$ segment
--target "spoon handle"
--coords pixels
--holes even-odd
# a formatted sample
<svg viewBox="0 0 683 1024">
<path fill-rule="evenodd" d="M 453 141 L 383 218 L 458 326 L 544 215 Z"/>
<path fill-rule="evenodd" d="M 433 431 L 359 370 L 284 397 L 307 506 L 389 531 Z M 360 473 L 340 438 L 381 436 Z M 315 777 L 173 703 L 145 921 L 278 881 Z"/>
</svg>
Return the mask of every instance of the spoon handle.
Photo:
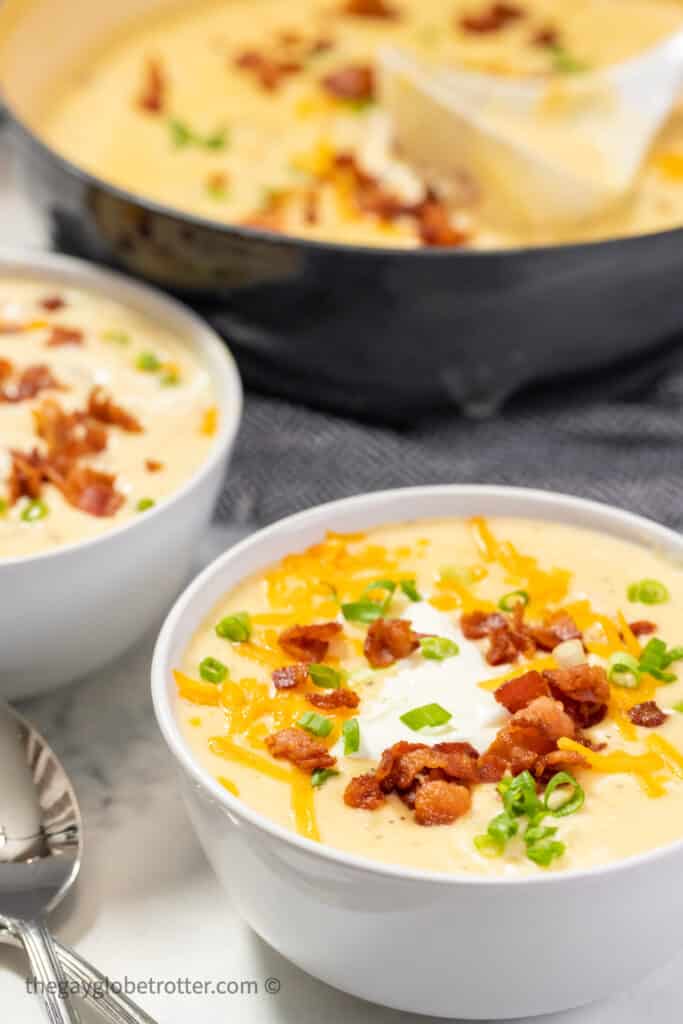
<svg viewBox="0 0 683 1024">
<path fill-rule="evenodd" d="M 37 993 L 42 1000 L 50 1024 L 81 1024 L 80 1017 L 72 1003 L 68 991 L 68 984 L 49 931 L 42 922 L 13 919 L 11 924 L 22 943 L 29 960 L 37 986 Z"/>
<path fill-rule="evenodd" d="M 53 939 L 61 964 L 70 982 L 75 983 L 86 1001 L 99 1010 L 102 1015 L 112 1024 L 158 1024 L 155 1020 L 114 987 L 108 978 L 73 950 Z"/>
</svg>

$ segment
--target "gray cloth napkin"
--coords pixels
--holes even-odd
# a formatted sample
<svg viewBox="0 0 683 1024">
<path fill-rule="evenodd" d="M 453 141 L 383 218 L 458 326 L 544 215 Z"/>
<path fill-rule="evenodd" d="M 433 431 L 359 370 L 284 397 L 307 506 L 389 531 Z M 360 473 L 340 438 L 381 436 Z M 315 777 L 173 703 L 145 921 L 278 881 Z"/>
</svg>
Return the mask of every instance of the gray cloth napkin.
<svg viewBox="0 0 683 1024">
<path fill-rule="evenodd" d="M 519 398 L 493 419 L 476 422 L 454 413 L 406 425 L 404 430 L 360 423 L 254 394 L 247 396 L 244 420 L 217 513 L 221 521 L 263 524 L 318 503 L 366 491 L 430 483 L 476 482 L 547 488 L 614 504 L 650 517 L 675 528 L 683 528 L 683 478 L 681 472 L 683 429 L 683 348 L 674 346 L 633 366 L 604 372 L 591 379 L 562 383 Z"/>
</svg>

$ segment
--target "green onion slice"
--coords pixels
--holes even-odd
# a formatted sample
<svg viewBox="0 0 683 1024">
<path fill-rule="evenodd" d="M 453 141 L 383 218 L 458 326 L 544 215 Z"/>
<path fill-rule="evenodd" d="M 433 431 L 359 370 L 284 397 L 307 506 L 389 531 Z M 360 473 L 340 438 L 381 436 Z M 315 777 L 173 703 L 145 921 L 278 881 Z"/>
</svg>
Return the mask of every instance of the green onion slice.
<svg viewBox="0 0 683 1024">
<path fill-rule="evenodd" d="M 383 614 L 387 613 L 397 586 L 396 582 L 388 579 L 381 579 L 372 582 L 366 587 L 361 596 L 361 601 L 365 600 L 369 600 L 380 605 Z M 370 597 L 371 594 L 381 592 L 386 592 L 386 596 L 382 601 L 378 601 Z"/>
<path fill-rule="evenodd" d="M 328 779 L 339 775 L 339 772 L 333 769 L 316 769 L 311 776 L 311 785 L 316 788 L 322 786 Z"/>
<path fill-rule="evenodd" d="M 223 682 L 228 676 L 228 670 L 227 666 L 217 659 L 210 657 L 206 657 L 199 663 L 199 671 L 201 678 L 210 683 L 219 684 Z"/>
<path fill-rule="evenodd" d="M 528 592 L 520 589 L 511 592 L 503 596 L 498 603 L 500 609 L 507 612 L 512 612 L 517 605 L 527 606 L 530 601 L 530 596 Z"/>
<path fill-rule="evenodd" d="M 553 837 L 558 831 L 557 827 L 549 826 L 544 826 L 541 822 L 528 826 L 524 834 L 524 841 L 527 846 L 532 845 L 542 840 Z"/>
<path fill-rule="evenodd" d="M 664 641 L 655 637 L 650 640 L 642 652 L 639 663 L 640 669 L 662 682 L 670 683 L 676 681 L 676 674 L 666 671 L 673 662 L 680 660 L 683 656 L 683 648 L 679 647 L 668 649 Z"/>
<path fill-rule="evenodd" d="M 155 503 L 154 499 L 148 497 L 139 499 L 136 505 L 136 509 L 138 512 L 142 512 L 154 507 Z"/>
<path fill-rule="evenodd" d="M 104 331 L 102 335 L 103 340 L 115 343 L 121 345 L 127 345 L 131 342 L 131 337 L 126 331 L 118 329 L 109 329 Z"/>
<path fill-rule="evenodd" d="M 505 810 L 514 817 L 525 815 L 532 819 L 543 812 L 543 806 L 536 791 L 536 783 L 529 771 L 524 771 L 515 777 L 502 779 L 498 786 L 498 791 L 502 797 Z"/>
<path fill-rule="evenodd" d="M 658 580 L 650 579 L 644 579 L 629 585 L 627 592 L 628 600 L 632 602 L 638 602 L 649 605 L 665 603 L 670 600 L 670 594 L 666 586 Z"/>
<path fill-rule="evenodd" d="M 404 595 L 414 602 L 420 602 L 422 598 L 417 588 L 415 579 L 405 579 L 400 581 L 400 588 Z"/>
<path fill-rule="evenodd" d="M 527 857 L 542 867 L 546 867 L 550 865 L 552 861 L 560 857 L 564 854 L 566 848 L 565 844 L 551 838 L 546 838 L 530 844 L 527 847 Z"/>
<path fill-rule="evenodd" d="M 48 514 L 49 510 L 47 505 L 42 499 L 35 499 L 28 502 L 22 510 L 20 518 L 26 522 L 35 522 L 44 519 Z"/>
<path fill-rule="evenodd" d="M 309 675 L 313 684 L 321 688 L 336 689 L 340 687 L 343 678 L 340 672 L 329 666 L 318 663 L 312 663 L 307 666 Z"/>
<path fill-rule="evenodd" d="M 9 503 L 7 499 L 0 498 L 0 517 L 4 517 L 7 515 L 9 508 Z"/>
<path fill-rule="evenodd" d="M 243 643 L 249 641 L 251 634 L 251 619 L 248 612 L 239 612 L 232 615 L 224 617 L 215 627 L 215 632 L 220 637 L 235 642 Z"/>
<path fill-rule="evenodd" d="M 142 351 L 137 357 L 135 365 L 137 369 L 143 372 L 158 372 L 161 368 L 162 364 L 156 354 L 150 351 Z"/>
<path fill-rule="evenodd" d="M 412 709 L 400 716 L 400 720 L 407 726 L 414 731 L 419 731 L 424 728 L 431 727 L 436 727 L 447 723 L 452 718 L 452 714 L 437 703 L 432 703 Z"/>
<path fill-rule="evenodd" d="M 679 713 L 683 713 L 683 701 L 680 701 L 673 705 L 673 709 Z"/>
<path fill-rule="evenodd" d="M 382 617 L 384 613 L 382 607 L 374 602 L 367 600 L 360 600 L 360 601 L 342 604 L 341 608 L 344 618 L 348 621 L 366 624 L 370 624 Z"/>
<path fill-rule="evenodd" d="M 358 752 L 360 745 L 360 729 L 358 720 L 354 718 L 346 721 L 343 726 L 342 732 L 344 743 L 344 755 L 349 755 Z"/>
<path fill-rule="evenodd" d="M 503 812 L 492 819 L 489 823 L 487 829 L 487 833 L 494 841 L 502 846 L 511 838 L 517 834 L 518 830 L 518 823 L 509 813 Z"/>
<path fill-rule="evenodd" d="M 555 817 L 564 817 L 574 813 L 582 807 L 585 801 L 585 795 L 584 790 L 572 774 L 566 771 L 562 771 L 555 774 L 550 780 L 545 791 L 543 804 L 547 812 Z M 558 799 L 552 800 L 554 794 Z M 563 788 L 568 786 L 568 791 Z"/>
<path fill-rule="evenodd" d="M 427 659 L 441 661 L 459 654 L 459 646 L 453 640 L 443 637 L 433 636 L 435 637 L 425 637 L 420 640 L 420 651 L 423 657 Z"/>
<path fill-rule="evenodd" d="M 300 727 L 319 737 L 325 737 L 329 735 L 333 728 L 333 720 L 317 713 L 310 711 L 303 714 L 297 722 Z"/>
<path fill-rule="evenodd" d="M 618 686 L 631 689 L 636 689 L 640 685 L 641 665 L 633 656 L 626 652 L 616 652 L 608 658 L 607 669 L 607 675 L 610 682 Z"/>
<path fill-rule="evenodd" d="M 491 857 L 496 857 L 502 855 L 505 846 L 499 842 L 487 833 L 475 836 L 473 841 L 475 846 L 484 856 Z"/>
</svg>

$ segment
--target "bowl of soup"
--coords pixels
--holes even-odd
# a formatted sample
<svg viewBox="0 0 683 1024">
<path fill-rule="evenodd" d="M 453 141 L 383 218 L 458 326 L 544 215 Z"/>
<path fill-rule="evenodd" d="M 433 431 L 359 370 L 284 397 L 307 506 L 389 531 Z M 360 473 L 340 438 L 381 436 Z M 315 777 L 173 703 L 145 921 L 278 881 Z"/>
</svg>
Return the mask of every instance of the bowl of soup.
<svg viewBox="0 0 683 1024">
<path fill-rule="evenodd" d="M 490 408 L 527 381 L 579 372 L 661 343 L 681 327 L 674 304 L 662 300 L 676 287 L 683 202 L 681 111 L 674 108 L 624 199 L 598 215 L 562 226 L 535 219 L 501 223 L 487 211 L 511 207 L 468 171 L 441 182 L 396 146 L 379 83 L 379 56 L 388 46 L 425 55 L 438 65 L 546 83 L 556 102 L 567 83 L 638 56 L 683 25 L 680 6 L 667 0 L 600 0 L 561 6 L 541 0 L 499 5 L 480 0 L 419 4 L 411 0 L 298 0 L 227 0 L 179 7 L 171 2 L 131 0 L 83 19 L 74 0 L 68 39 L 58 29 L 72 8 L 54 0 L 9 0 L 0 20 L 0 83 L 32 194 L 47 213 L 60 248 L 120 264 L 186 296 L 232 341 L 250 379 L 260 387 L 352 411 L 395 418 L 452 402 L 474 411 Z M 55 39 L 47 56 L 37 41 Z"/>
<path fill-rule="evenodd" d="M 683 944 L 676 880 L 683 860 L 683 661 L 678 610 L 683 591 L 681 537 L 659 525 L 604 505 L 540 491 L 457 485 L 399 490 L 357 497 L 309 510 L 261 531 L 217 559 L 179 599 L 161 631 L 153 663 L 153 694 L 159 725 L 176 759 L 187 809 L 209 859 L 240 914 L 264 940 L 307 972 L 354 995 L 402 1010 L 451 1018 L 498 1019 L 559 1011 L 608 995 L 660 964 Z"/>
<path fill-rule="evenodd" d="M 5 597 L 0 608 L 0 694 L 21 698 L 82 676 L 111 660 L 158 621 L 188 576 L 201 531 L 208 525 L 240 418 L 241 394 L 238 374 L 225 347 L 208 327 L 173 301 L 121 277 L 63 257 L 5 251 L 0 256 L 0 586 Z"/>
</svg>

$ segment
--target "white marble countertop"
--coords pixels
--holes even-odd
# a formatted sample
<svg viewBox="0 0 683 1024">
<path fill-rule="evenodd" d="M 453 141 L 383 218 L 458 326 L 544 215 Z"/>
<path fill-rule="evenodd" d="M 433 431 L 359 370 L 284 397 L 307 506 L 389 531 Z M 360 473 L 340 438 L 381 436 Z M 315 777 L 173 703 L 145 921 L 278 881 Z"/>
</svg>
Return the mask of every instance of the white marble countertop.
<svg viewBox="0 0 683 1024">
<path fill-rule="evenodd" d="M 157 730 L 152 711 L 148 679 L 153 637 L 148 638 L 119 662 L 95 678 L 27 703 L 20 708 L 42 731 L 70 772 L 84 812 L 86 846 L 82 874 L 75 894 L 51 922 L 62 940 L 73 945 L 112 978 L 144 982 L 148 977 L 174 985 L 179 978 L 194 981 L 257 981 L 259 993 L 236 995 L 184 995 L 172 991 L 135 997 L 162 1024 L 184 1024 L 193 1013 L 202 1024 L 223 1024 L 227 1018 L 250 1024 L 341 1024 L 354 1020 L 371 1024 L 398 1024 L 412 1016 L 365 1004 L 313 980 L 272 951 L 242 923 L 217 884 L 193 834 L 176 789 L 174 770 Z M 683 1015 L 683 950 L 676 960 L 658 970 L 636 988 L 603 1003 L 544 1019 L 560 1024 L 679 1024 Z M 45 233 L 18 191 L 0 141 L 0 245 L 37 246 L 45 244 Z M 0 1020 L 9 1024 L 31 1024 L 42 1020 L 40 1008 L 25 991 L 25 964 L 18 952 L 0 949 Z M 205 538 L 198 556 L 198 568 L 241 535 L 234 528 L 214 528 Z M 263 982 L 270 977 L 280 980 L 279 994 L 266 993 Z M 86 1024 L 98 1019 L 88 1014 Z"/>
</svg>

